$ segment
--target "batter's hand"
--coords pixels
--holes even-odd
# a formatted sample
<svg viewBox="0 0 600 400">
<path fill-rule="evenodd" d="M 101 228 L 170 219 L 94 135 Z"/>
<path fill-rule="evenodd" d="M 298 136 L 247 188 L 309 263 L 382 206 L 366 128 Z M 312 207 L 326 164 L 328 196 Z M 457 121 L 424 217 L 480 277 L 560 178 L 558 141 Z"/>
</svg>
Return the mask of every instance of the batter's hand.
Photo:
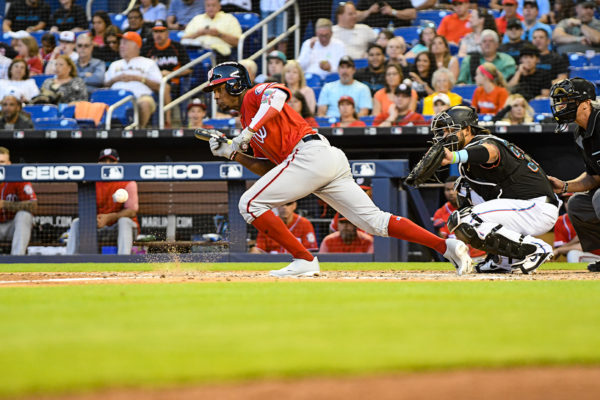
<svg viewBox="0 0 600 400">
<path fill-rule="evenodd" d="M 251 131 L 249 128 L 245 128 L 239 135 L 234 138 L 232 142 L 233 150 L 237 151 L 246 152 L 248 148 L 248 145 L 253 136 L 255 132 Z"/>
<path fill-rule="evenodd" d="M 234 152 L 233 146 L 229 144 L 220 142 L 215 138 L 211 138 L 209 141 L 210 148 L 213 155 L 226 158 L 231 160 L 232 156 Z"/>
</svg>

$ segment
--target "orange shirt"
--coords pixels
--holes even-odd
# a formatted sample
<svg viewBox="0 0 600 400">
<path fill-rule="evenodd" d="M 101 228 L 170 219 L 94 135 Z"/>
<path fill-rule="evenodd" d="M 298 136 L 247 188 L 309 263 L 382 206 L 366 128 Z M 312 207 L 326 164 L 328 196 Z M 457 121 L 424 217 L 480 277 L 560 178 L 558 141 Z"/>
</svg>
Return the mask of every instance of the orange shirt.
<svg viewBox="0 0 600 400">
<path fill-rule="evenodd" d="M 294 213 L 291 223 L 287 225 L 288 228 L 293 235 L 309 250 L 317 250 L 318 248 L 316 237 L 312 223 L 305 218 L 298 215 L 299 214 Z M 261 232 L 259 232 L 256 241 L 256 247 L 268 253 L 287 253 L 286 249 L 278 243 L 265 235 Z"/>
<path fill-rule="evenodd" d="M 134 194 L 128 189 L 129 197 L 125 203 L 118 203 L 113 200 L 112 196 L 117 189 L 125 188 L 131 183 L 136 183 L 131 181 L 116 181 L 114 182 L 96 182 L 96 200 L 97 214 L 107 214 L 120 211 L 124 208 L 129 208 L 133 203 L 137 204 L 137 189 Z M 139 229 L 139 224 L 136 216 L 131 219 L 138 225 L 138 231 Z"/>
<path fill-rule="evenodd" d="M 472 31 L 470 24 L 470 16 L 469 14 L 465 20 L 461 20 L 455 12 L 450 15 L 448 15 L 443 18 L 437 31 L 437 34 L 445 37 L 448 42 L 452 42 L 458 44 L 462 38 Z"/>
<path fill-rule="evenodd" d="M 291 152 L 303 136 L 315 133 L 306 121 L 285 102 L 282 110 L 274 117 L 266 120 L 263 125 L 258 125 L 250 143 L 256 157 L 261 158 L 267 158 L 276 164 L 282 163 Z M 284 85 L 276 83 L 265 83 L 256 86 L 247 91 L 244 97 L 240 113 L 240 121 L 243 128 L 246 128 L 252 121 L 263 101 L 268 101 L 268 98 L 263 99 L 263 94 L 267 88 L 277 88 L 285 91 L 289 99 L 291 92 Z"/>
<path fill-rule="evenodd" d="M 503 108 L 509 93 L 505 88 L 496 85 L 493 90 L 489 93 L 486 92 L 482 86 L 476 88 L 473 95 L 471 104 L 478 110 L 478 113 L 485 114 L 495 114 Z"/>
<path fill-rule="evenodd" d="M 349 123 L 348 127 L 366 127 L 366 123 L 360 120 L 355 120 L 357 121 L 353 121 L 350 125 Z M 331 127 L 341 127 L 341 122 L 337 122 L 333 124 L 332 123 Z"/>
</svg>

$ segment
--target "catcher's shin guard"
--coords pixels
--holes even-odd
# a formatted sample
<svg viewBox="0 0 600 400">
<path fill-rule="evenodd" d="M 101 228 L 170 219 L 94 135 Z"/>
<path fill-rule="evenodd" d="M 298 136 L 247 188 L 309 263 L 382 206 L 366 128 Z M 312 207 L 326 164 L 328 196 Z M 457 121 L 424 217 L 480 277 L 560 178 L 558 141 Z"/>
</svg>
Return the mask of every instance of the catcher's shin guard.
<svg viewBox="0 0 600 400">
<path fill-rule="evenodd" d="M 454 211 L 448 220 L 447 224 L 450 232 L 454 232 L 457 238 L 477 249 L 482 250 L 488 253 L 518 259 L 522 259 L 534 253 L 537 249 L 536 245 L 531 243 L 525 242 L 526 238 L 525 236 L 509 230 L 498 224 L 490 222 L 484 222 L 476 215 L 471 213 L 470 207 L 459 211 Z M 469 224 L 467 220 L 473 221 Z"/>
</svg>

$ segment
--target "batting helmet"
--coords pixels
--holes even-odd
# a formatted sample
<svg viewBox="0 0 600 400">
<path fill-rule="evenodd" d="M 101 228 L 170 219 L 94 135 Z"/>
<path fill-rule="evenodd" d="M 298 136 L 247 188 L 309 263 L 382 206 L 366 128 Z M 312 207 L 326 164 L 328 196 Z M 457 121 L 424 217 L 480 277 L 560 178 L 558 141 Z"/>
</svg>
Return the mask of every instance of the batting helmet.
<svg viewBox="0 0 600 400">
<path fill-rule="evenodd" d="M 568 123 L 575 121 L 578 107 L 583 101 L 596 99 L 596 93 L 594 84 L 582 78 L 575 78 L 571 79 L 565 79 L 554 84 L 550 89 L 551 107 L 554 118 L 558 124 L 556 130 L 558 132 L 566 130 Z"/>
<path fill-rule="evenodd" d="M 481 129 L 478 125 L 478 115 L 474 108 L 467 106 L 459 106 L 452 107 L 445 111 L 441 112 L 435 116 L 431 123 L 431 130 L 434 136 L 434 142 L 443 142 L 446 147 L 453 151 L 458 150 L 459 139 L 457 133 L 468 126 L 479 129 Z"/>
<path fill-rule="evenodd" d="M 245 67 L 239 63 L 231 61 L 233 62 L 225 62 L 216 66 L 209 71 L 208 76 L 209 84 L 203 89 L 205 92 L 209 92 L 213 91 L 215 87 L 225 83 L 226 92 L 233 96 L 237 96 L 242 95 L 243 91 L 251 87 L 251 81 L 248 73 Z"/>
</svg>

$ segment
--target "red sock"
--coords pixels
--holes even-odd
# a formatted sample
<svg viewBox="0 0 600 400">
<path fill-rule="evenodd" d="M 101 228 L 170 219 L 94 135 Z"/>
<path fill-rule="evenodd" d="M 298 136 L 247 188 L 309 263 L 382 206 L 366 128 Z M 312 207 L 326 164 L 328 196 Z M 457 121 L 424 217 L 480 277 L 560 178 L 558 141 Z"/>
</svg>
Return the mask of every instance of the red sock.
<svg viewBox="0 0 600 400">
<path fill-rule="evenodd" d="M 392 215 L 389 221 L 388 228 L 388 235 L 395 238 L 421 244 L 431 248 L 442 254 L 444 254 L 446 250 L 446 245 L 445 240 L 420 227 L 410 220 L 406 218 Z"/>
<path fill-rule="evenodd" d="M 272 211 L 267 211 L 253 221 L 252 225 L 265 235 L 274 240 L 282 246 L 295 258 L 303 259 L 309 261 L 313 261 L 314 257 L 292 234 L 280 218 L 275 215 Z"/>
</svg>

